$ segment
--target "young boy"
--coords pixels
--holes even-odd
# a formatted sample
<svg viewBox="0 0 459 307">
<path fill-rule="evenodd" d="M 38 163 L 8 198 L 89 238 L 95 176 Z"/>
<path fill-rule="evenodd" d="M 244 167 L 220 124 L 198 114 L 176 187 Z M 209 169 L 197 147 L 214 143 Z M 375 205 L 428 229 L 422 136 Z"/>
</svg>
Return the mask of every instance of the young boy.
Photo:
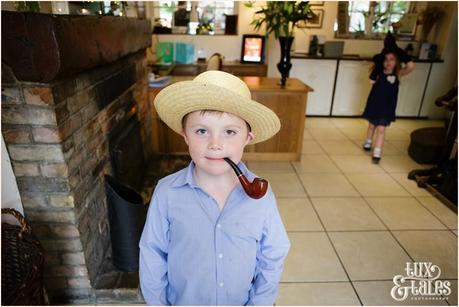
<svg viewBox="0 0 459 307">
<path fill-rule="evenodd" d="M 281 124 L 276 114 L 263 105 L 251 100 L 250 92 L 245 83 L 233 75 L 219 71 L 206 71 L 191 81 L 177 82 L 163 89 L 155 98 L 155 106 L 159 116 L 168 126 L 184 137 L 192 159 L 188 167 L 161 179 L 155 188 L 140 242 L 140 284 L 142 293 L 148 305 L 273 305 L 277 296 L 279 283 L 290 244 L 276 205 L 276 199 L 270 186 L 265 196 L 259 199 L 250 198 L 243 189 L 232 168 L 223 158 L 228 157 L 237 164 L 250 182 L 256 177 L 241 160 L 245 146 L 266 140 L 278 132 Z"/>
</svg>

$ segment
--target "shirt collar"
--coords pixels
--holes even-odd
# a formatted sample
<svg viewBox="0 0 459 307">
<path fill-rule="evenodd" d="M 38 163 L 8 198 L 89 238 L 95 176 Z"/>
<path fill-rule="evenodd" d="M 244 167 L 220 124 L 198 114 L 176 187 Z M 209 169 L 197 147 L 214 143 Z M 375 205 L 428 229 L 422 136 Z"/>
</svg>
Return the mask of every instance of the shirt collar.
<svg viewBox="0 0 459 307">
<path fill-rule="evenodd" d="M 196 166 L 193 160 L 192 159 L 188 166 L 184 170 L 176 179 L 172 184 L 172 187 L 179 187 L 184 185 L 187 184 L 191 187 L 196 188 L 194 187 L 199 187 L 197 184 L 193 175 L 194 169 Z M 249 181 L 252 181 L 254 176 L 248 169 L 246 165 L 241 161 L 240 161 L 237 165 Z"/>
</svg>

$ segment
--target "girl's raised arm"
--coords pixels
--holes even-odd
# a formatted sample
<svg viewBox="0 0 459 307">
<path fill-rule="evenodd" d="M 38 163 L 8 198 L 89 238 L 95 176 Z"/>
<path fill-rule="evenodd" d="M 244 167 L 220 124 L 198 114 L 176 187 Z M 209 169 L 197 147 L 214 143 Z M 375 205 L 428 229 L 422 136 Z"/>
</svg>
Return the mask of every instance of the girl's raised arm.
<svg viewBox="0 0 459 307">
<path fill-rule="evenodd" d="M 415 69 L 415 65 L 413 61 L 408 61 L 402 69 L 400 69 L 399 74 L 400 77 L 404 76 L 408 74 Z"/>
</svg>

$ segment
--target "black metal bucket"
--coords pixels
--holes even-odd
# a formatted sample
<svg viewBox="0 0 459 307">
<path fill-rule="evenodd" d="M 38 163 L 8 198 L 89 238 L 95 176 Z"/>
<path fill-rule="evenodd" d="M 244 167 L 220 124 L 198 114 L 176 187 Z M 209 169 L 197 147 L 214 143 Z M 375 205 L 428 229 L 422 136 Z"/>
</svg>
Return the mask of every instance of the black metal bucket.
<svg viewBox="0 0 459 307">
<path fill-rule="evenodd" d="M 142 197 L 136 192 L 130 188 L 120 183 L 113 177 L 109 175 L 105 175 L 105 185 L 107 198 L 110 229 L 112 247 L 113 263 L 119 270 L 127 272 L 135 272 L 139 270 L 139 241 L 145 223 L 147 211 L 147 206 L 143 204 Z"/>
</svg>

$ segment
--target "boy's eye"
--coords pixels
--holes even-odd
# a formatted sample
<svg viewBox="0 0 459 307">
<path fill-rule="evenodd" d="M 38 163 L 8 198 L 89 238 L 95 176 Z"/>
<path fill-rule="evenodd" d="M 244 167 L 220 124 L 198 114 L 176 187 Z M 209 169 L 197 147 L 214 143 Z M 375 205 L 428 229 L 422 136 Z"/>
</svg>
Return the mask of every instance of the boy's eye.
<svg viewBox="0 0 459 307">
<path fill-rule="evenodd" d="M 236 134 L 236 131 L 228 129 L 227 131 L 226 129 L 226 133 L 229 135 L 233 135 Z"/>
<path fill-rule="evenodd" d="M 196 130 L 196 134 L 197 134 L 201 135 L 206 133 L 208 131 L 205 129 L 201 128 Z"/>
</svg>

